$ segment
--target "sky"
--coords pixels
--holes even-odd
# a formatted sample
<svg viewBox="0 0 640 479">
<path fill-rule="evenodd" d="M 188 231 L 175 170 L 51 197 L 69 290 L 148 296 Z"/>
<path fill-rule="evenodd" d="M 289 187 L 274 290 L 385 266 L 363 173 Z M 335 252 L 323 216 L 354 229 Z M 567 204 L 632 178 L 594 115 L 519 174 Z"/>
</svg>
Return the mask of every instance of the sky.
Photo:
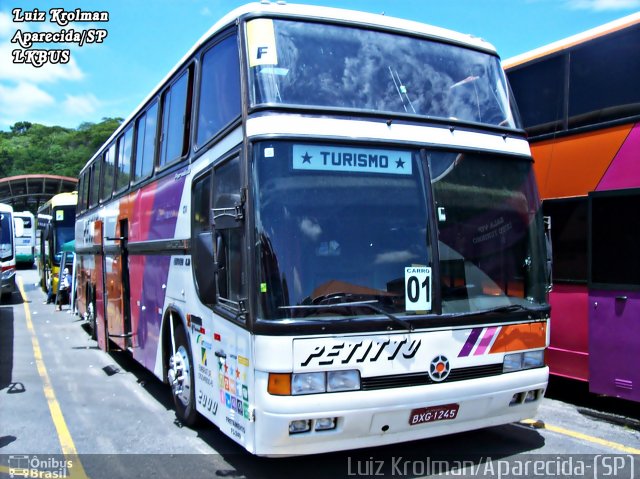
<svg viewBox="0 0 640 479">
<path fill-rule="evenodd" d="M 76 128 L 83 122 L 98 122 L 107 117 L 127 117 L 205 32 L 227 12 L 248 2 L 240 0 L 55 0 L 0 0 L 0 131 L 8 131 L 11 126 L 20 121 Z M 640 0 L 309 0 L 297 2 L 359 10 L 418 21 L 484 38 L 496 47 L 501 57 L 505 59 L 640 11 Z M 37 67 L 38 57 L 28 50 L 43 49 L 42 44 L 26 45 L 27 32 L 59 32 L 63 29 L 79 31 L 104 31 L 102 42 L 86 43 L 82 46 L 72 43 L 51 44 L 49 48 L 69 51 L 68 57 L 60 57 Z M 57 24 L 49 10 L 54 7 L 66 11 L 101 11 L 109 13 L 107 22 Z M 31 21 L 27 13 L 37 9 L 44 14 L 45 22 Z"/>
</svg>

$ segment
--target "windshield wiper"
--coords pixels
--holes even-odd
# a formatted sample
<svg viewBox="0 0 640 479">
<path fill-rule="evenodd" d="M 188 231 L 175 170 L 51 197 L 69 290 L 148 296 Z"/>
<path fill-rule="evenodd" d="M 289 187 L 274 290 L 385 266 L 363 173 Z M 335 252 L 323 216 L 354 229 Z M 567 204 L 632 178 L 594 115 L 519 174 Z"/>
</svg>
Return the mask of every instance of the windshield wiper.
<svg viewBox="0 0 640 479">
<path fill-rule="evenodd" d="M 510 305 L 506 305 L 488 309 L 480 311 L 483 313 L 501 312 L 520 312 L 524 311 L 531 312 L 537 312 L 542 311 L 547 308 L 544 306 L 534 306 L 528 307 L 523 305 L 514 304 Z"/>
<path fill-rule="evenodd" d="M 386 311 L 378 306 L 380 304 L 378 300 L 366 300 L 362 301 L 358 301 L 322 304 L 307 304 L 288 306 L 280 306 L 279 309 L 294 310 L 313 310 L 328 309 L 351 308 L 357 308 L 364 307 L 383 315 L 410 331 L 414 330 L 413 325 L 409 322 L 398 317 L 393 314 Z"/>
</svg>

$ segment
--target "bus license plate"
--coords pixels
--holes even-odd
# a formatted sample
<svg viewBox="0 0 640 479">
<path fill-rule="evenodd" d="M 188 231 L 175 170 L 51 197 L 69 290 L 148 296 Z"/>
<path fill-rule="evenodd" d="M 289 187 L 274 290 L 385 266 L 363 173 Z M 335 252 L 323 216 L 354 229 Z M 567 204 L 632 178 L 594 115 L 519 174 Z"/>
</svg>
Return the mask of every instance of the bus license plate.
<svg viewBox="0 0 640 479">
<path fill-rule="evenodd" d="M 445 404 L 447 405 L 442 405 L 424 408 L 412 409 L 409 419 L 409 425 L 415 425 L 430 422 L 455 419 L 457 416 L 459 408 L 459 404 Z"/>
</svg>

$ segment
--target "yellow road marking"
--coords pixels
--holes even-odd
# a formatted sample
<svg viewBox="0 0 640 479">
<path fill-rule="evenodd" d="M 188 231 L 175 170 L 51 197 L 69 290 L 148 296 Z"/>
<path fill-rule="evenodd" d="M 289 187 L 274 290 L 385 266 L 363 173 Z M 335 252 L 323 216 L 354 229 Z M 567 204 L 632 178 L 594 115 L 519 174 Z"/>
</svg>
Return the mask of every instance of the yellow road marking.
<svg viewBox="0 0 640 479">
<path fill-rule="evenodd" d="M 589 442 L 632 454 L 640 454 L 640 449 L 633 448 L 622 444 L 585 434 L 557 426 L 552 425 L 532 419 L 527 419 L 520 422 L 521 424 L 535 426 L 538 428 L 543 428 L 553 432 Z"/>
<path fill-rule="evenodd" d="M 79 459 L 77 451 L 65 421 L 46 368 L 33 324 L 26 294 L 23 287 L 22 278 L 18 277 L 18 285 L 23 301 L 27 326 L 31 336 L 32 344 L 36 366 L 43 383 L 43 388 L 53 422 L 56 428 L 60 445 L 66 461 L 72 465 L 68 470 L 70 474 L 66 476 L 78 479 L 86 479 L 87 477 L 82 465 Z M 0 471 L 4 472 L 4 466 Z"/>
</svg>

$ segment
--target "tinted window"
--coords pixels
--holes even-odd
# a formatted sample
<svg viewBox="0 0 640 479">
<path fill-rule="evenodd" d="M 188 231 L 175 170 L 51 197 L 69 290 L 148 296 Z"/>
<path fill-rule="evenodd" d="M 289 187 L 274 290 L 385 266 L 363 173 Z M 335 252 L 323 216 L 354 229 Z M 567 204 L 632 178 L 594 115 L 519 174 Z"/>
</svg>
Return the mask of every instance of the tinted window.
<svg viewBox="0 0 640 479">
<path fill-rule="evenodd" d="M 440 266 L 443 312 L 460 312 L 491 308 L 511 304 L 524 305 L 536 302 L 543 304 L 546 298 L 546 267 L 543 262 L 544 252 L 542 219 L 531 162 L 487 154 L 429 151 L 428 155 L 434 199 L 437 209 Z"/>
<path fill-rule="evenodd" d="M 86 194 L 87 188 L 86 173 L 81 175 L 80 174 L 78 192 L 79 190 L 78 207 L 78 211 L 83 211 L 86 207 Z"/>
<path fill-rule="evenodd" d="M 569 127 L 574 127 L 592 124 L 640 113 L 640 42 L 640 25 L 624 33 L 611 35 L 605 38 L 592 41 L 571 51 L 570 66 Z"/>
<path fill-rule="evenodd" d="M 640 249 L 638 245 L 638 239 L 640 235 L 640 220 L 638 214 L 640 210 L 640 191 L 635 191 L 622 194 L 591 194 L 591 281 L 595 283 L 606 285 L 629 285 L 640 286 Z"/>
<path fill-rule="evenodd" d="M 194 182 L 193 191 L 192 217 L 193 267 L 198 294 L 203 303 L 210 305 L 214 304 L 216 299 L 214 266 L 213 243 L 213 233 L 210 221 L 211 195 L 211 173 L 209 172 Z"/>
<path fill-rule="evenodd" d="M 557 56 L 520 68 L 509 71 L 508 78 L 516 100 L 524 126 L 530 133 L 539 134 L 562 129 L 562 120 L 564 116 L 564 86 L 565 56 Z"/>
<path fill-rule="evenodd" d="M 234 119 L 240 116 L 241 110 L 240 83 L 240 70 L 238 56 L 237 38 L 231 35 L 206 52 L 202 60 L 202 67 L 198 116 L 197 144 L 202 145 L 219 132 Z"/>
<path fill-rule="evenodd" d="M 115 190 L 120 191 L 127 187 L 129 183 L 131 174 L 130 175 L 133 136 L 133 128 L 131 125 L 118 140 L 118 155 L 116 177 L 116 185 Z"/>
<path fill-rule="evenodd" d="M 553 259 L 552 277 L 555 282 L 570 281 L 587 282 L 587 236 L 588 232 L 587 211 L 587 197 L 583 198 L 556 200 L 544 200 L 543 205 L 543 214 L 551 218 L 551 232 Z"/>
<path fill-rule="evenodd" d="M 98 204 L 99 199 L 100 183 L 100 168 L 101 162 L 98 158 L 91 167 L 90 188 L 90 206 L 94 206 Z"/>
<path fill-rule="evenodd" d="M 409 150 L 367 148 L 359 144 L 337 147 L 330 145 L 282 142 L 264 143 L 254 146 L 254 192 L 257 253 L 259 302 L 261 317 L 267 319 L 306 316 L 302 309 L 290 308 L 310 304 L 326 304 L 332 301 L 376 300 L 385 312 L 405 314 L 410 306 L 405 303 L 405 266 L 431 266 L 434 260 L 431 251 L 424 171 L 419 153 Z M 372 168 L 355 166 L 356 162 L 348 161 L 346 167 L 324 167 L 323 156 L 329 164 L 346 156 L 357 157 Z M 373 312 L 354 308 L 335 313 L 342 315 L 372 314 Z M 429 287 L 421 283 L 418 291 L 429 292 Z"/>
<path fill-rule="evenodd" d="M 0 259 L 4 260 L 11 259 L 13 255 L 13 246 L 12 223 L 12 215 L 8 212 L 2 212 L 0 215 Z"/>
<path fill-rule="evenodd" d="M 255 19 L 247 23 L 247 40 L 249 71 L 249 86 L 252 105 L 270 104 L 366 110 L 372 112 L 388 112 L 442 118 L 450 122 L 457 120 L 512 127 L 519 126 L 510 108 L 504 73 L 497 56 L 452 44 L 398 34 L 385 33 L 371 29 L 286 20 Z"/>
<path fill-rule="evenodd" d="M 162 140 L 160 164 L 162 166 L 172 162 L 186 153 L 186 149 L 185 132 L 187 131 L 188 113 L 189 74 L 188 70 L 179 78 L 163 96 L 163 115 Z"/>
<path fill-rule="evenodd" d="M 104 153 L 103 160 L 103 178 L 101 199 L 104 200 L 109 199 L 113 191 L 115 172 L 115 145 L 111 145 L 108 150 Z"/>
<path fill-rule="evenodd" d="M 135 164 L 135 172 L 134 179 L 137 180 L 147 177 L 153 170 L 155 155 L 155 143 L 157 120 L 157 114 L 158 106 L 156 101 L 144 115 L 139 118 L 136 123 L 137 137 L 137 144 Z"/>
<path fill-rule="evenodd" d="M 221 299 L 221 304 L 232 309 L 240 309 L 239 302 L 245 298 L 244 255 L 244 235 L 243 228 L 222 229 L 218 228 L 216 232 L 216 261 L 218 265 L 218 294 Z M 240 164 L 239 159 L 235 158 L 216 168 L 214 176 L 214 208 L 219 212 L 224 208 L 231 208 L 240 201 Z"/>
</svg>

